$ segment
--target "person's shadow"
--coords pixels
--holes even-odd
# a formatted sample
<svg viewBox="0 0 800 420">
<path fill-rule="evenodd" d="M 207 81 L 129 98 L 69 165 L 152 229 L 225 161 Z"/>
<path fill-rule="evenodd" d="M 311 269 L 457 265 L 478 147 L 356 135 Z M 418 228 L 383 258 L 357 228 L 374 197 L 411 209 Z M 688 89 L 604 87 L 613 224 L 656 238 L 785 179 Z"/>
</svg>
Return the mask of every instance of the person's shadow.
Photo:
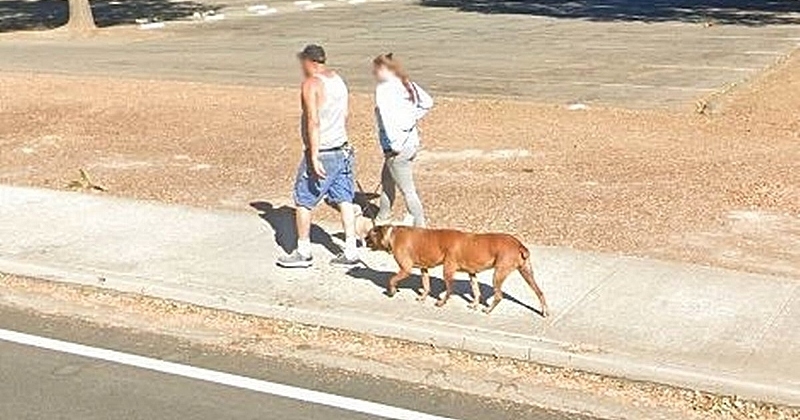
<svg viewBox="0 0 800 420">
<path fill-rule="evenodd" d="M 348 270 L 347 274 L 355 278 L 368 280 L 383 290 L 385 295 L 388 285 L 388 281 L 395 274 L 392 272 L 380 271 L 371 268 L 365 265 L 364 267 L 355 267 Z M 467 303 L 472 302 L 471 286 L 469 280 L 457 279 L 454 284 L 453 295 L 458 297 Z M 421 287 L 421 276 L 415 274 L 404 280 L 398 285 L 398 289 L 403 290 L 412 290 L 418 294 Z M 430 296 L 437 299 L 445 290 L 444 283 L 442 279 L 431 276 L 431 289 Z M 485 307 L 488 305 L 486 301 L 494 295 L 494 288 L 479 281 L 479 286 L 481 295 L 480 304 Z M 541 311 L 503 292 L 503 298 L 537 314 L 541 315 Z"/>
<path fill-rule="evenodd" d="M 356 192 L 353 200 L 353 205 L 360 207 L 362 216 L 374 221 L 379 211 L 379 206 L 373 203 L 374 200 L 380 197 L 380 195 L 376 193 L 370 193 L 364 192 L 360 185 L 358 185 L 359 191 Z M 342 242 L 346 241 L 344 232 L 338 232 L 333 234 L 333 236 Z M 329 200 L 324 200 L 325 204 L 339 212 L 338 205 L 328 201 Z M 363 243 L 364 238 L 360 236 L 357 239 L 359 243 Z M 361 235 L 365 235 L 367 233 L 362 231 Z"/>
<path fill-rule="evenodd" d="M 288 206 L 274 207 L 271 203 L 262 201 L 250 203 L 250 206 L 259 211 L 259 216 L 269 224 L 274 232 L 276 242 L 286 253 L 290 253 L 295 249 L 297 242 L 297 234 L 295 224 L 295 212 L 294 208 Z M 316 224 L 312 224 L 310 234 L 311 243 L 320 244 L 333 254 L 337 254 L 341 251 L 340 247 L 336 245 L 331 236 Z"/>
</svg>

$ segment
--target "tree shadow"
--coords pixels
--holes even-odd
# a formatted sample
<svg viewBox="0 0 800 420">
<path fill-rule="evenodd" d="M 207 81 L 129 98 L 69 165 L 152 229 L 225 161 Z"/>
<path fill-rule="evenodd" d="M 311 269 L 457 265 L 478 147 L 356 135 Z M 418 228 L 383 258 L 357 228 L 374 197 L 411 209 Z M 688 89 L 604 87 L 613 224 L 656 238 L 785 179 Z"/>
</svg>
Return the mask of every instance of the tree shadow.
<svg viewBox="0 0 800 420">
<path fill-rule="evenodd" d="M 137 19 L 144 18 L 152 20 L 166 21 L 182 19 L 192 16 L 196 12 L 215 11 L 224 6 L 219 4 L 209 5 L 194 1 L 146 0 L 89 0 L 96 23 L 99 27 L 106 27 L 124 24 L 134 24 Z M 67 0 L 0 0 L 0 33 L 5 32 L 29 30 L 41 30 L 52 29 L 66 24 L 69 16 Z"/>
<path fill-rule="evenodd" d="M 547 17 L 581 19 L 593 21 L 628 21 L 661 22 L 673 21 L 756 26 L 774 24 L 800 24 L 800 1 L 792 0 L 759 1 L 747 0 L 657 0 L 653 1 L 631 0 L 436 0 L 421 0 L 422 6 L 455 8 L 462 11 L 477 12 L 491 14 L 526 14 Z"/>
<path fill-rule="evenodd" d="M 382 289 L 385 295 L 389 280 L 395 273 L 383 271 L 375 270 L 365 265 L 349 269 L 346 273 L 354 278 L 368 280 L 378 287 Z M 453 295 L 460 298 L 465 302 L 472 303 L 472 295 L 471 286 L 469 280 L 463 280 L 457 279 L 454 284 L 454 288 Z M 421 288 L 421 275 L 412 275 L 398 285 L 398 290 L 411 290 L 418 295 Z M 443 280 L 435 277 L 431 276 L 431 297 L 437 298 L 444 292 L 445 288 Z M 492 297 L 494 293 L 494 288 L 479 281 L 481 297 L 480 304 L 485 307 L 488 299 Z M 541 315 L 541 311 L 503 292 L 504 300 L 512 302 L 528 310 Z"/>
<path fill-rule="evenodd" d="M 269 224 L 274 232 L 276 242 L 286 253 L 290 253 L 295 249 L 297 242 L 297 236 L 295 224 L 295 212 L 294 208 L 288 206 L 274 207 L 271 203 L 259 201 L 250 203 L 251 207 L 259 211 L 259 216 Z M 342 249 L 334 243 L 330 234 L 316 224 L 312 224 L 310 235 L 311 242 L 324 246 L 327 250 L 333 254 L 338 254 Z"/>
</svg>

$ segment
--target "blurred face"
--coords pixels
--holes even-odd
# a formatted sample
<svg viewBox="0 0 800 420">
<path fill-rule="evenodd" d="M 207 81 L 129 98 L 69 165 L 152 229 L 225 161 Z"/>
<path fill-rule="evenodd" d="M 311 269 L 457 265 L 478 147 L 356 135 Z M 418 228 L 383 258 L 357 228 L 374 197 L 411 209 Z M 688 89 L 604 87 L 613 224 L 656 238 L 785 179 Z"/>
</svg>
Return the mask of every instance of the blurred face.
<svg viewBox="0 0 800 420">
<path fill-rule="evenodd" d="M 302 73 L 306 77 L 312 76 L 315 72 L 317 65 L 318 64 L 310 60 L 301 58 L 299 61 Z"/>
<path fill-rule="evenodd" d="M 377 82 L 381 82 L 385 81 L 394 76 L 393 72 L 384 65 L 380 64 L 373 65 L 373 75 Z"/>
</svg>

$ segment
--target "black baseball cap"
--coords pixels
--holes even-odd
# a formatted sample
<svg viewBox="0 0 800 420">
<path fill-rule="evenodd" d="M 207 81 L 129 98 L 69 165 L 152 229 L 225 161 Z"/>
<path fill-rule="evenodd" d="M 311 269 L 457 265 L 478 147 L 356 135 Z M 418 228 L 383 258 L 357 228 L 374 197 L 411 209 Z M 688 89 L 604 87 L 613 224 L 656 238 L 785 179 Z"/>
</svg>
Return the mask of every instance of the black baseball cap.
<svg viewBox="0 0 800 420">
<path fill-rule="evenodd" d="M 314 44 L 309 44 L 300 52 L 296 55 L 299 59 L 303 59 L 322 64 L 326 63 L 326 55 L 324 50 L 321 46 Z"/>
</svg>

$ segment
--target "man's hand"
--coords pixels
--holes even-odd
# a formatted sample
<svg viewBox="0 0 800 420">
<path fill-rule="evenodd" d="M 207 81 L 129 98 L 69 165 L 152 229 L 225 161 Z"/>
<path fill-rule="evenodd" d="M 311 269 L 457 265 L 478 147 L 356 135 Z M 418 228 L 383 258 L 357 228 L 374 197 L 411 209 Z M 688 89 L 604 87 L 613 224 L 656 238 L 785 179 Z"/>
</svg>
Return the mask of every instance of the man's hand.
<svg viewBox="0 0 800 420">
<path fill-rule="evenodd" d="M 326 177 L 326 173 L 324 167 L 320 161 L 318 156 L 315 154 L 310 157 L 311 168 L 313 172 L 319 179 L 323 179 Z"/>
</svg>

